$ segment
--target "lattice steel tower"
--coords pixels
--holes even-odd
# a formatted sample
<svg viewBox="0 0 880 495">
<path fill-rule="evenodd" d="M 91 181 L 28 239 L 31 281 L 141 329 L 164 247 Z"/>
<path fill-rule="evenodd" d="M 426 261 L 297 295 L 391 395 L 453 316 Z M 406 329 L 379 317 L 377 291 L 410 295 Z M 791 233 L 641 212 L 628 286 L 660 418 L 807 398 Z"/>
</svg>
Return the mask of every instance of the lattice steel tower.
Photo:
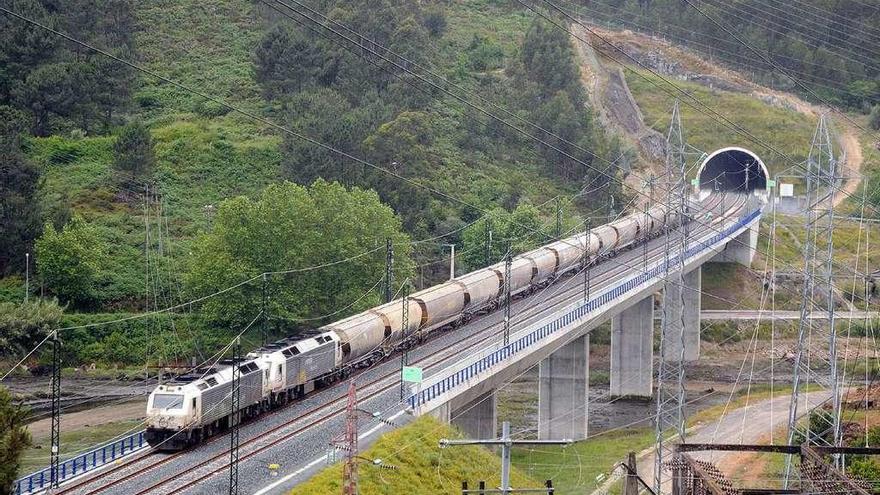
<svg viewBox="0 0 880 495">
<path fill-rule="evenodd" d="M 358 495 L 358 466 L 357 462 L 358 448 L 358 420 L 356 387 L 354 381 L 351 381 L 349 386 L 346 409 L 346 417 L 344 437 L 341 443 L 346 453 L 345 460 L 343 466 L 343 484 L 342 491 L 343 495 Z"/>
<path fill-rule="evenodd" d="M 238 477 L 239 445 L 239 432 L 241 417 L 240 408 L 241 410 L 241 372 L 240 368 L 241 354 L 241 346 L 240 337 L 236 337 L 232 347 L 233 352 L 232 357 L 232 379 L 231 400 L 230 425 L 230 451 L 229 489 L 228 491 L 229 495 L 235 495 L 239 494 Z"/>
<path fill-rule="evenodd" d="M 816 127 L 806 165 L 806 237 L 801 248 L 804 259 L 804 277 L 798 329 L 798 343 L 794 366 L 794 375 L 788 422 L 788 443 L 792 443 L 796 436 L 801 382 L 803 375 L 831 391 L 831 400 L 833 417 L 831 437 L 834 445 L 840 445 L 840 395 L 836 353 L 837 342 L 834 327 L 834 300 L 832 267 L 833 259 L 833 208 L 835 188 L 838 187 L 837 164 L 834 153 L 826 116 L 822 114 Z M 809 318 L 813 311 L 827 312 L 828 346 L 828 375 L 824 376 L 811 364 L 810 345 L 814 332 L 821 332 L 824 328 L 822 321 Z M 809 421 L 805 437 L 809 443 L 819 439 L 809 431 Z M 786 461 L 786 484 L 790 476 L 791 456 Z"/>
<path fill-rule="evenodd" d="M 684 438 L 685 417 L 684 406 L 685 399 L 684 386 L 684 284 L 683 277 L 684 261 L 683 254 L 687 248 L 687 223 L 684 219 L 687 214 L 687 195 L 685 142 L 681 124 L 678 102 L 673 107 L 671 122 L 667 138 L 667 155 L 665 171 L 667 188 L 666 204 L 669 209 L 664 229 L 665 243 L 665 280 L 663 296 L 660 347 L 660 358 L 658 367 L 655 428 L 656 437 L 654 477 L 655 493 L 661 494 L 664 464 L 673 458 L 672 442 Z M 681 227 L 676 230 L 668 221 L 674 215 L 681 219 Z M 673 432 L 674 438 L 665 439 L 664 435 Z M 666 297 L 676 293 L 679 297 Z"/>
</svg>

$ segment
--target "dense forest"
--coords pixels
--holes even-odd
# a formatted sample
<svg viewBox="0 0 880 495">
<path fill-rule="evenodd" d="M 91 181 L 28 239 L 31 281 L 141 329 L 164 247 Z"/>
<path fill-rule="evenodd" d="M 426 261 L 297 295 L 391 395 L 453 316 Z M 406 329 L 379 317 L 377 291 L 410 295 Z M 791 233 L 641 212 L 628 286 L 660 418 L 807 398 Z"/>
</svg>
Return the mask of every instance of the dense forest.
<svg viewBox="0 0 880 495">
<path fill-rule="evenodd" d="M 822 99 L 838 105 L 866 112 L 880 103 L 880 67 L 877 62 L 880 51 L 880 0 L 849 1 L 833 0 L 770 2 L 763 0 L 713 0 L 694 2 L 675 0 L 576 0 L 559 3 L 568 11 L 606 25 L 627 27 L 639 31 L 657 34 L 677 44 L 682 44 L 752 75 L 757 82 L 798 93 L 811 100 Z M 801 86 L 785 73 L 797 79 Z"/>
<path fill-rule="evenodd" d="M 443 279 L 448 270 L 447 243 L 457 244 L 459 272 L 500 260 L 509 241 L 516 252 L 528 249 L 578 225 L 585 215 L 608 215 L 626 201 L 618 179 L 636 155 L 595 121 L 582 86 L 573 48 L 566 34 L 506 3 L 315 1 L 308 5 L 327 16 L 323 23 L 371 41 L 358 47 L 291 13 L 244 0 L 228 0 L 210 7 L 188 0 L 157 5 L 121 0 L 14 0 L 10 9 L 82 43 L 76 43 L 14 17 L 0 15 L 0 152 L 5 166 L 0 169 L 0 311 L 6 355 L 20 355 L 54 327 L 99 324 L 65 331 L 65 355 L 69 363 L 130 364 L 174 361 L 209 351 L 233 330 L 248 327 L 254 342 L 311 328 L 379 303 L 384 292 L 385 242 L 392 238 L 395 249 L 393 291 L 416 290 Z M 163 308 L 206 297 L 204 302 L 146 318 L 124 319 L 134 313 Z M 111 58 L 130 62 L 193 89 L 188 92 Z M 311 272 L 308 267 L 345 259 L 357 260 Z M 487 231 L 493 231 L 494 244 L 485 249 Z M 526 120 L 536 125 L 523 132 Z"/>
<path fill-rule="evenodd" d="M 296 10 L 250 0 L 139 2 L 128 0 L 13 0 L 9 7 L 46 28 L 6 15 L 0 17 L 0 227 L 0 309 L 9 355 L 23 350 L 53 327 L 109 321 L 206 297 L 205 303 L 181 306 L 182 310 L 70 331 L 66 352 L 72 362 L 131 363 L 185 358 L 251 323 L 255 340 L 298 332 L 380 302 L 384 290 L 384 245 L 388 237 L 395 239 L 394 291 L 417 290 L 445 278 L 448 270 L 448 244 L 456 244 L 459 273 L 500 259 L 508 242 L 521 252 L 578 226 L 586 216 L 604 218 L 626 207 L 629 197 L 619 183 L 638 158 L 633 148 L 603 128 L 589 103 L 569 35 L 513 1 L 431 2 L 313 0 L 312 23 Z M 871 60 L 878 43 L 869 27 L 878 14 L 871 4 L 844 2 L 819 6 L 834 12 L 822 30 L 800 1 L 795 7 L 804 14 L 781 19 L 773 5 L 744 1 L 698 5 L 711 18 L 737 19 L 736 34 L 796 75 L 821 97 L 865 112 L 878 102 L 878 73 Z M 739 68 L 747 64 L 756 79 L 796 91 L 789 80 L 762 63 L 686 2 L 656 1 L 560 3 L 593 21 L 622 24 L 687 43 Z M 287 272 L 366 253 L 356 265 L 296 277 Z M 238 283 L 244 284 L 218 298 L 213 293 Z M 333 239 L 304 233 L 333 230 Z"/>
</svg>

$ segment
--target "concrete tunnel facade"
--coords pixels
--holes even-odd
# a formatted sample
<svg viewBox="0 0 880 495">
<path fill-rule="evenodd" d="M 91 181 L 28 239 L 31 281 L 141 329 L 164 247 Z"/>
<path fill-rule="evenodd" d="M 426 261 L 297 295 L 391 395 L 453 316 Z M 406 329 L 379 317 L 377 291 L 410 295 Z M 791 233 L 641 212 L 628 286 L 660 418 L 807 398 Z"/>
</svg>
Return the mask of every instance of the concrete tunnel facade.
<svg viewBox="0 0 880 495">
<path fill-rule="evenodd" d="M 703 160 L 698 171 L 697 176 L 701 190 L 709 190 L 737 191 L 745 193 L 757 190 L 766 190 L 769 173 L 767 168 L 761 159 L 753 152 L 744 148 L 736 147 L 727 147 L 715 151 Z"/>
</svg>

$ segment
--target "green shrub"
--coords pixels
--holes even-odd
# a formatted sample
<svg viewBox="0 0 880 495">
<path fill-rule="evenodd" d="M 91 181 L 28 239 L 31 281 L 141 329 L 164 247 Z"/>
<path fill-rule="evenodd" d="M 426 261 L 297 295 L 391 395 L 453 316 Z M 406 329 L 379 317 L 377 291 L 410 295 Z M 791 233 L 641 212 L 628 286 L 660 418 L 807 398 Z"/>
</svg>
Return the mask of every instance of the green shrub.
<svg viewBox="0 0 880 495">
<path fill-rule="evenodd" d="M 134 99 L 138 106 L 144 109 L 151 109 L 158 108 L 162 106 L 161 96 L 156 91 L 150 90 L 145 90 L 135 95 Z"/>
<path fill-rule="evenodd" d="M 79 147 L 77 141 L 57 141 L 55 145 L 50 149 L 48 157 L 49 162 L 55 165 L 60 165 L 72 163 L 76 161 L 82 155 L 82 151 Z"/>
<path fill-rule="evenodd" d="M 17 478 L 23 452 L 31 445 L 31 436 L 27 429 L 28 411 L 19 404 L 14 404 L 11 394 L 4 388 L 0 386 L 0 418 L 4 418 L 0 425 L 0 457 L 3 461 L 0 466 L 0 492 L 8 494 L 7 487 L 11 488 L 15 479 Z"/>
<path fill-rule="evenodd" d="M 475 34 L 468 48 L 468 58 L 471 68 L 478 71 L 485 71 L 500 68 L 503 62 L 504 54 L 502 47 L 489 38 Z"/>
<path fill-rule="evenodd" d="M 209 118 L 216 118 L 227 114 L 231 111 L 229 107 L 210 100 L 203 100 L 198 103 L 195 108 L 195 113 L 202 117 Z"/>
<path fill-rule="evenodd" d="M 880 103 L 872 107 L 869 117 L 869 124 L 872 129 L 876 130 L 880 130 Z"/>
<path fill-rule="evenodd" d="M 22 355 L 28 352 L 48 335 L 50 331 L 58 327 L 63 311 L 56 300 L 31 299 L 29 302 L 20 304 L 8 302 L 0 304 L 0 355 Z"/>
<path fill-rule="evenodd" d="M 700 336 L 702 340 L 715 343 L 728 343 L 739 342 L 742 338 L 742 334 L 739 330 L 738 323 L 731 321 L 714 321 L 710 322 L 703 322 Z"/>
<path fill-rule="evenodd" d="M 441 37 L 445 31 L 447 26 L 447 21 L 445 13 L 439 8 L 432 8 L 425 13 L 424 20 L 424 24 L 429 34 L 433 37 Z"/>
<path fill-rule="evenodd" d="M 198 316 L 166 313 L 131 319 L 132 313 L 70 313 L 63 316 L 59 326 L 63 328 L 80 327 L 91 323 L 92 327 L 68 329 L 61 332 L 63 343 L 62 350 L 66 366 L 79 366 L 95 363 L 101 366 L 130 365 L 188 363 L 192 356 L 213 354 L 229 341 L 231 334 L 230 330 L 207 327 Z M 256 332 L 244 336 L 243 347 L 248 349 L 258 347 L 262 337 Z"/>
<path fill-rule="evenodd" d="M 43 234 L 36 242 L 37 269 L 44 282 L 46 289 L 66 303 L 70 302 L 76 305 L 85 305 L 93 302 L 99 267 L 106 249 L 95 228 L 86 222 L 79 216 L 74 216 L 71 220 L 61 231 L 57 231 L 51 223 L 45 225 Z"/>
<path fill-rule="evenodd" d="M 848 459 L 847 474 L 867 481 L 873 485 L 876 491 L 880 486 L 880 467 L 875 461 L 870 458 L 861 456 L 853 459 Z"/>
</svg>

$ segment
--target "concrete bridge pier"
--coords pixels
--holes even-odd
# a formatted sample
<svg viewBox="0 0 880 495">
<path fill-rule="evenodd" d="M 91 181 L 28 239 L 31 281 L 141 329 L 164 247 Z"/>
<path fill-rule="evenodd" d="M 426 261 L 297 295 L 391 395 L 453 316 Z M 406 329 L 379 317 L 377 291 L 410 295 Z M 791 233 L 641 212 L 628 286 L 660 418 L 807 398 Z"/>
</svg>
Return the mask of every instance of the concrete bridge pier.
<svg viewBox="0 0 880 495">
<path fill-rule="evenodd" d="M 671 283 L 663 298 L 678 298 L 683 296 L 684 300 L 683 310 L 684 314 L 684 361 L 689 362 L 697 361 L 700 356 L 700 322 L 701 300 L 701 268 L 697 268 L 683 275 L 683 287 Z M 678 336 L 663 336 L 666 344 L 663 360 L 676 360 L 680 355 L 680 349 L 681 341 Z M 673 305 L 673 309 L 668 316 L 671 321 L 679 321 L 681 314 L 676 310 L 677 306 Z"/>
<path fill-rule="evenodd" d="M 651 398 L 653 390 L 653 342 L 654 320 L 654 296 L 649 295 L 612 319 L 611 346 L 610 395 L 617 397 L 634 397 Z"/>
<path fill-rule="evenodd" d="M 755 256 L 757 248 L 759 226 L 757 222 L 726 244 L 724 249 L 711 260 L 715 262 L 726 263 L 738 263 L 747 267 L 750 267 Z"/>
<path fill-rule="evenodd" d="M 538 439 L 568 439 L 577 440 L 586 438 L 588 430 L 589 349 L 589 335 L 586 334 L 564 345 L 539 363 L 538 392 L 539 396 L 538 413 Z"/>
</svg>

